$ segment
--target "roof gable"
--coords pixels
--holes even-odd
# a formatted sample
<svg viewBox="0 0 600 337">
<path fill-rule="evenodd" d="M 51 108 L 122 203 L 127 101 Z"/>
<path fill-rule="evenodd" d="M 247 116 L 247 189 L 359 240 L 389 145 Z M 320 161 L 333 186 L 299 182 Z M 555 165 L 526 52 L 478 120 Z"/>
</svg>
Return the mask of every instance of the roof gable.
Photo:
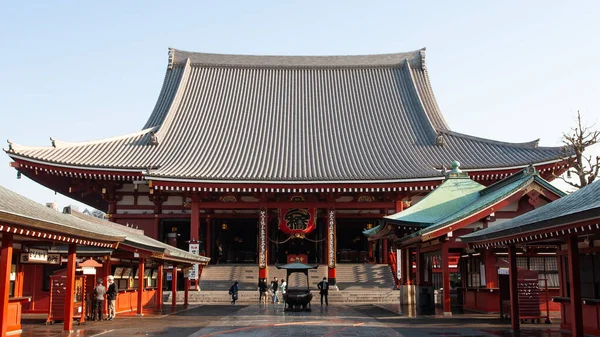
<svg viewBox="0 0 600 337">
<path fill-rule="evenodd" d="M 556 225 L 573 221 L 583 221 L 592 218 L 596 218 L 600 217 L 600 182 L 594 182 L 594 183 L 548 204 L 500 224 L 463 236 L 464 240 L 469 242 L 494 239 L 502 237 L 517 232 L 525 232 L 546 227 L 549 228 Z"/>
</svg>

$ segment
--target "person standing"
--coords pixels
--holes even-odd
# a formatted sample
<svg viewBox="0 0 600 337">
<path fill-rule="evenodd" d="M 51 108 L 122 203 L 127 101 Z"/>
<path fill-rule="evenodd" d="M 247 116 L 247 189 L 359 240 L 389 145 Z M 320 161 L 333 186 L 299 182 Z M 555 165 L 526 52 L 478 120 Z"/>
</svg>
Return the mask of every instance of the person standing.
<svg viewBox="0 0 600 337">
<path fill-rule="evenodd" d="M 233 305 L 237 304 L 235 303 L 238 299 L 238 291 L 239 293 L 238 281 L 235 281 L 233 285 L 230 287 L 229 292 L 232 298 L 231 304 Z"/>
<path fill-rule="evenodd" d="M 323 279 L 318 285 L 318 289 L 320 290 L 321 300 L 321 305 L 323 305 L 323 298 L 325 298 L 325 302 L 327 306 L 328 304 L 328 289 L 329 287 L 326 276 L 325 278 L 324 276 Z"/>
<path fill-rule="evenodd" d="M 273 303 L 275 303 L 279 302 L 278 293 L 279 283 L 276 276 L 274 279 L 271 283 L 271 289 L 273 293 Z"/>
<path fill-rule="evenodd" d="M 259 284 L 259 303 L 266 303 L 267 301 L 267 295 L 268 287 L 265 279 L 260 279 Z"/>
<path fill-rule="evenodd" d="M 96 315 L 95 320 L 98 319 L 96 320 L 102 321 L 103 319 L 104 297 L 106 294 L 106 289 L 103 284 L 103 279 L 98 277 L 97 281 L 97 285 L 94 289 L 95 306 L 94 311 Z"/>
<path fill-rule="evenodd" d="M 285 302 L 285 295 L 287 288 L 287 284 L 284 278 L 283 280 L 282 278 L 280 287 L 282 295 L 282 296 Z"/>
<path fill-rule="evenodd" d="M 114 282 L 114 278 L 111 274 L 109 277 L 108 275 L 108 288 L 107 292 L 108 308 L 108 320 L 112 320 L 115 318 L 116 312 L 116 301 L 118 293 L 118 288 L 116 284 Z"/>
</svg>

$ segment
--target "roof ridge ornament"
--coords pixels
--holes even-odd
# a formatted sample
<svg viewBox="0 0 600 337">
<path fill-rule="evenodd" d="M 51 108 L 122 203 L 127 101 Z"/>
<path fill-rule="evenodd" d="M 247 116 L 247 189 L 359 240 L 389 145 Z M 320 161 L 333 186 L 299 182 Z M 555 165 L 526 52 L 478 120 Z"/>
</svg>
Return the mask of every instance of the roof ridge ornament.
<svg viewBox="0 0 600 337">
<path fill-rule="evenodd" d="M 56 141 L 53 137 L 49 137 L 53 148 L 56 148 Z"/>
<path fill-rule="evenodd" d="M 13 142 L 10 141 L 10 139 L 7 139 L 8 147 L 8 152 L 15 152 L 13 146 Z"/>
<path fill-rule="evenodd" d="M 445 138 L 444 138 L 442 133 L 439 133 L 436 137 L 436 145 L 439 146 L 444 146 L 445 144 Z"/>
<path fill-rule="evenodd" d="M 528 167 L 523 170 L 523 174 L 526 175 L 534 175 L 538 174 L 538 172 L 534 165 L 532 164 L 531 163 Z"/>
<path fill-rule="evenodd" d="M 423 70 L 425 71 L 427 70 L 426 65 L 425 57 L 426 55 L 426 51 L 424 47 L 423 49 L 419 50 L 419 52 L 421 59 L 421 65 Z"/>
<path fill-rule="evenodd" d="M 460 162 L 459 162 L 455 160 L 451 163 L 452 169 L 446 175 L 446 179 L 466 178 L 470 178 L 467 172 L 463 172 L 460 168 Z"/>
<path fill-rule="evenodd" d="M 153 146 L 155 146 L 159 145 L 159 142 L 158 137 L 153 130 L 150 134 L 149 144 Z"/>
</svg>

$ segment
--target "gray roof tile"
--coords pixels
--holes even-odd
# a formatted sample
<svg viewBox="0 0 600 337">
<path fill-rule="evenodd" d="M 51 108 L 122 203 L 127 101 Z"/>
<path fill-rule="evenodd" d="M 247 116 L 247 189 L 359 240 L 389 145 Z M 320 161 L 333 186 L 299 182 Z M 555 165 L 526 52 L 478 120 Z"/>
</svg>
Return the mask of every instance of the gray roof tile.
<svg viewBox="0 0 600 337">
<path fill-rule="evenodd" d="M 125 238 L 122 233 L 107 233 L 100 225 L 79 219 L 44 206 L 4 187 L 0 185 L 0 216 L 5 221 L 9 218 L 21 225 L 31 228 L 39 228 L 39 230 L 57 233 L 62 233 L 94 241 L 102 241 L 121 242 Z"/>
<path fill-rule="evenodd" d="M 56 147 L 26 147 L 13 144 L 7 153 L 12 157 L 78 167 L 143 170 L 152 167 L 147 176 L 207 181 L 297 182 L 392 181 L 415 178 L 432 178 L 441 176 L 436 168 L 458 159 L 464 169 L 512 167 L 559 160 L 565 156 L 561 148 L 537 148 L 534 142 L 522 144 L 499 142 L 456 133 L 449 129 L 439 109 L 430 85 L 422 50 L 399 54 L 356 56 L 250 56 L 194 53 L 172 50 L 173 65 L 167 71 L 162 90 L 155 107 L 143 130 L 133 134 L 91 142 L 75 143 L 55 142 Z M 156 133 L 159 142 L 157 146 L 150 145 L 151 132 Z M 435 145 L 438 133 L 445 139 L 445 146 Z"/>
<path fill-rule="evenodd" d="M 143 231 L 130 228 L 108 221 L 77 212 L 65 214 L 44 206 L 4 187 L 0 186 L 0 218 L 5 219 L 9 215 L 11 219 L 17 219 L 21 225 L 27 225 L 31 228 L 36 226 L 43 230 L 58 233 L 63 233 L 91 240 L 118 242 L 122 244 L 145 248 L 149 250 L 164 253 L 166 260 L 182 261 L 189 263 L 207 263 L 210 258 L 193 254 L 169 245 L 144 235 Z"/>
</svg>

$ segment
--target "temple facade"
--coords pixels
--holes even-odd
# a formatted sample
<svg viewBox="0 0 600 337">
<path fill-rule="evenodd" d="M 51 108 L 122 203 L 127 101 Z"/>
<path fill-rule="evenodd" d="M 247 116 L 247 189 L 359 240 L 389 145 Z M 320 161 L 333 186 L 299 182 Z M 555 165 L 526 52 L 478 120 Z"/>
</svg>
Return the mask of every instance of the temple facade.
<svg viewBox="0 0 600 337">
<path fill-rule="evenodd" d="M 259 277 L 267 278 L 267 265 L 296 259 L 328 265 L 330 283 L 335 284 L 336 264 L 350 262 L 388 263 L 390 246 L 387 238 L 369 241 L 361 232 L 375 226 L 377 220 L 415 204 L 444 181 L 447 166 L 455 159 L 475 183 L 488 186 L 531 165 L 541 177 L 549 180 L 568 169 L 570 155 L 560 147 L 539 147 L 538 142 L 510 143 L 480 138 L 452 131 L 437 105 L 430 82 L 423 49 L 404 53 L 356 56 L 248 56 L 199 53 L 170 49 L 163 86 L 154 109 L 140 131 L 112 138 L 74 143 L 52 139 L 47 147 L 24 146 L 11 142 L 6 150 L 18 172 L 51 189 L 108 213 L 110 221 L 142 229 L 150 237 L 212 258 L 211 263 L 253 263 L 259 266 Z"/>
</svg>

